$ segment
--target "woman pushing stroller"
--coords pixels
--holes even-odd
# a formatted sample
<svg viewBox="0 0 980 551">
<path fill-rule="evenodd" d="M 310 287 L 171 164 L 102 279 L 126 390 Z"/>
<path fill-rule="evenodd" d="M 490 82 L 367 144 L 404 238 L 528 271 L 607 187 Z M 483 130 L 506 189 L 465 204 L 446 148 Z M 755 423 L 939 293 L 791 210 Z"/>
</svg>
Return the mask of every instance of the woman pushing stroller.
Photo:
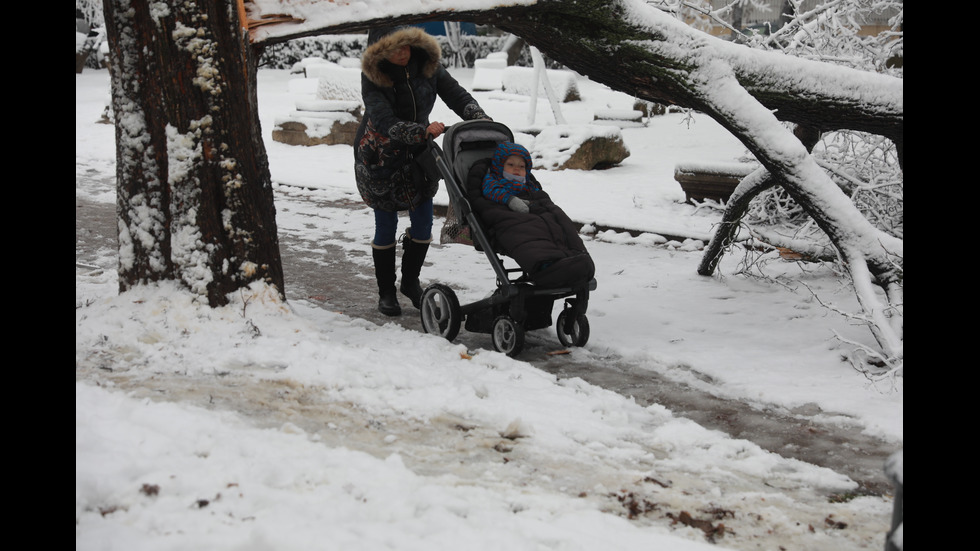
<svg viewBox="0 0 980 551">
<path fill-rule="evenodd" d="M 436 138 L 445 131 L 445 125 L 440 122 L 429 122 L 429 117 L 437 97 L 464 120 L 489 118 L 469 93 L 441 65 L 441 47 L 434 38 L 418 27 L 393 27 L 369 32 L 368 45 L 362 58 L 362 96 L 365 107 L 365 115 L 355 137 L 354 149 L 356 186 L 364 202 L 375 211 L 375 233 L 371 245 L 379 296 L 378 310 L 387 316 L 401 315 L 396 292 L 396 234 L 399 211 L 408 211 L 411 225 L 404 236 L 400 291 L 418 308 L 422 292 L 419 276 L 430 243 L 433 218 L 432 199 L 438 188 L 439 178 L 427 177 L 415 159 L 424 151 L 429 137 Z"/>
<path fill-rule="evenodd" d="M 513 142 L 503 142 L 498 145 L 491 158 L 475 162 L 469 172 L 466 185 L 471 205 L 489 231 L 495 249 L 514 259 L 535 285 L 548 288 L 570 287 L 583 284 L 594 277 L 595 266 L 574 224 L 564 211 L 554 203 L 531 172 L 531 156 L 526 148 Z"/>
</svg>

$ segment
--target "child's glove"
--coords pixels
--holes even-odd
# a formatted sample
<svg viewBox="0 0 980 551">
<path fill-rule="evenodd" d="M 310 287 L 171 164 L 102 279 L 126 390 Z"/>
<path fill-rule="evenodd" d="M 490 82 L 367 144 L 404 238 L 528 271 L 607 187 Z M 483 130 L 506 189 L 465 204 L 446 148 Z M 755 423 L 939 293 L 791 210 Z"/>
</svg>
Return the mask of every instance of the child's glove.
<svg viewBox="0 0 980 551">
<path fill-rule="evenodd" d="M 511 210 L 516 212 L 523 213 L 529 213 L 529 201 L 513 196 L 508 200 L 507 205 Z"/>
</svg>

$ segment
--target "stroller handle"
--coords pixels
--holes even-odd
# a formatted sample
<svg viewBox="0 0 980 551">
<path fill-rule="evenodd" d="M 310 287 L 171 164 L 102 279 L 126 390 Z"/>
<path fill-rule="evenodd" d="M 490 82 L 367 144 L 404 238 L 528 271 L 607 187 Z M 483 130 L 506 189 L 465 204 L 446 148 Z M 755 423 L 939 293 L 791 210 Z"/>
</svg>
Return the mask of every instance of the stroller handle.
<svg viewBox="0 0 980 551">
<path fill-rule="evenodd" d="M 439 137 L 444 137 L 447 132 L 452 128 L 452 125 L 444 125 L 444 128 L 440 136 L 434 136 L 430 133 L 426 132 L 426 142 L 431 143 L 435 141 Z"/>
</svg>

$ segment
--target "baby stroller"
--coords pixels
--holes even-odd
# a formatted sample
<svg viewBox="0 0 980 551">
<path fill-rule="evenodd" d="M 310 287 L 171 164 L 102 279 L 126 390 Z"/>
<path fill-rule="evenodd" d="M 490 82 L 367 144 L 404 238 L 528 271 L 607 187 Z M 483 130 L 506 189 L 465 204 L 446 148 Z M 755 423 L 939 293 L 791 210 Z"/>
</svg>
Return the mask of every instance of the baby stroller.
<svg viewBox="0 0 980 551">
<path fill-rule="evenodd" d="M 445 182 L 451 204 L 461 223 L 469 228 L 474 247 L 485 254 L 496 275 L 497 287 L 489 297 L 461 306 L 452 288 L 438 283 L 427 286 L 423 293 L 420 306 L 422 326 L 425 332 L 440 335 L 451 341 L 455 339 L 462 325 L 470 332 L 490 334 L 495 349 L 513 358 L 523 350 L 526 332 L 551 326 L 554 301 L 565 298 L 564 306 L 557 319 L 557 335 L 563 346 L 585 346 L 590 335 L 587 311 L 590 291 L 597 289 L 595 278 L 576 287 L 545 288 L 535 285 L 522 268 L 506 268 L 500 252 L 495 249 L 491 238 L 467 199 L 467 175 L 472 165 L 477 161 L 491 156 L 500 142 L 515 140 L 512 131 L 504 124 L 486 120 L 472 120 L 454 124 L 445 131 L 442 149 L 431 139 L 424 155 L 430 156 Z"/>
</svg>

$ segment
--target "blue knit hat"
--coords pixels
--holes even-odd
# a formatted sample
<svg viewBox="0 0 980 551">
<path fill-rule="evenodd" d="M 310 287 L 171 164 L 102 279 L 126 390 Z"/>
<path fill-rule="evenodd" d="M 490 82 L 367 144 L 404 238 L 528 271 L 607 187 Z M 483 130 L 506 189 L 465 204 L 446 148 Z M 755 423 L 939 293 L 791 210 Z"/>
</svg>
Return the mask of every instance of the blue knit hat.
<svg viewBox="0 0 980 551">
<path fill-rule="evenodd" d="M 523 158 L 525 162 L 526 175 L 525 178 L 529 179 L 532 163 L 530 154 L 524 146 L 511 142 L 504 141 L 500 143 L 497 147 L 492 158 L 490 172 L 496 177 L 501 177 L 503 173 L 503 167 L 506 159 L 512 156 L 518 156 Z"/>
</svg>

